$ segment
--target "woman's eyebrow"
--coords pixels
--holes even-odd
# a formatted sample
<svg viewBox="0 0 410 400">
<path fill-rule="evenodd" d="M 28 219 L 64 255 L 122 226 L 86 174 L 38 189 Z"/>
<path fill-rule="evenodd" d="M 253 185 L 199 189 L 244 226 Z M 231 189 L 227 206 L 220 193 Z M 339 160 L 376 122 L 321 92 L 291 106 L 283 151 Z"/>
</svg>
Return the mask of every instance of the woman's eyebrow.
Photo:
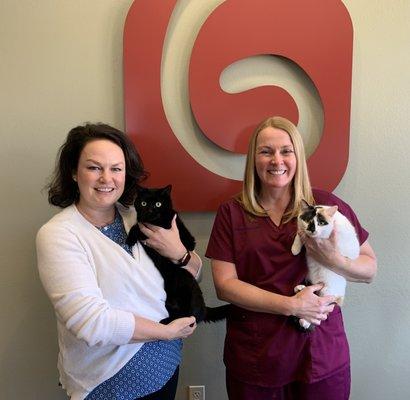
<svg viewBox="0 0 410 400">
<path fill-rule="evenodd" d="M 85 160 L 88 162 L 91 162 L 96 164 L 101 165 L 101 163 L 91 158 Z M 117 162 L 111 165 L 114 166 L 122 165 L 126 164 L 122 161 L 118 161 L 120 162 Z"/>
</svg>

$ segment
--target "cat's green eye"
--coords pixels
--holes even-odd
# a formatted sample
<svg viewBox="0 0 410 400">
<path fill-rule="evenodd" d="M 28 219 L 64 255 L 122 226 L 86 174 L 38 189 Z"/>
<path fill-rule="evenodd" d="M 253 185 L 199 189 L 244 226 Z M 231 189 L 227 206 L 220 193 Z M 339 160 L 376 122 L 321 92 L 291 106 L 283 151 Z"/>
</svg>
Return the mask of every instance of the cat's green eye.
<svg viewBox="0 0 410 400">
<path fill-rule="evenodd" d="M 145 207 L 147 204 L 145 201 L 142 201 L 141 204 L 141 206 Z"/>
<path fill-rule="evenodd" d="M 157 207 L 161 207 L 162 203 L 160 202 L 156 202 L 155 206 Z"/>
</svg>

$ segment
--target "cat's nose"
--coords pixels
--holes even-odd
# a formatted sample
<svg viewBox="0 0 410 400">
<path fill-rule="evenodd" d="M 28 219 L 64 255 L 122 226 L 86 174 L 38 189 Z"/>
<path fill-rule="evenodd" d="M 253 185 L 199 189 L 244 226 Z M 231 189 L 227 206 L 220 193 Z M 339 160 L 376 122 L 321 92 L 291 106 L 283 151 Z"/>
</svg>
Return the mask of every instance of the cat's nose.
<svg viewBox="0 0 410 400">
<path fill-rule="evenodd" d="M 307 230 L 313 233 L 314 231 L 315 233 L 315 224 L 312 222 L 311 221 L 308 225 Z"/>
</svg>

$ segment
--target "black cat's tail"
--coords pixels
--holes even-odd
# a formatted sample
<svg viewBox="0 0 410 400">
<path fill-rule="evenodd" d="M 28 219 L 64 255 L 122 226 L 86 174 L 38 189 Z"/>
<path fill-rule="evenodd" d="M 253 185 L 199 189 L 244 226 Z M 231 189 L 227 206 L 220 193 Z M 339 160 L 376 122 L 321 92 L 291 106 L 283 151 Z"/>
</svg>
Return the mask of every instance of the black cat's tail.
<svg viewBox="0 0 410 400">
<path fill-rule="evenodd" d="M 205 317 L 203 321 L 206 322 L 216 322 L 225 319 L 229 313 L 230 305 L 226 304 L 228 305 L 224 305 L 216 307 L 206 307 L 206 312 Z"/>
</svg>

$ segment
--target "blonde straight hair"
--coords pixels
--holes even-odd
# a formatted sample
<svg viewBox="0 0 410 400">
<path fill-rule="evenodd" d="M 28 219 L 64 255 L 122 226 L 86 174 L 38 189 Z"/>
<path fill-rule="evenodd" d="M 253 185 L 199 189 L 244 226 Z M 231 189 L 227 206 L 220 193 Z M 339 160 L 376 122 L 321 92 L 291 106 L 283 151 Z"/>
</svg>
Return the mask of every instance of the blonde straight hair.
<svg viewBox="0 0 410 400">
<path fill-rule="evenodd" d="M 295 175 L 292 182 L 292 200 L 283 217 L 283 222 L 286 223 L 298 215 L 300 208 L 300 204 L 302 199 L 306 200 L 309 204 L 314 204 L 312 190 L 308 173 L 304 147 L 302 137 L 294 124 L 285 118 L 277 116 L 272 116 L 261 122 L 254 132 L 249 143 L 242 191 L 237 197 L 243 208 L 249 213 L 256 216 L 267 216 L 266 211 L 260 206 L 259 197 L 261 189 L 261 183 L 256 171 L 255 164 L 256 144 L 259 133 L 265 128 L 270 127 L 283 130 L 288 133 L 293 145 L 297 162 Z"/>
</svg>

